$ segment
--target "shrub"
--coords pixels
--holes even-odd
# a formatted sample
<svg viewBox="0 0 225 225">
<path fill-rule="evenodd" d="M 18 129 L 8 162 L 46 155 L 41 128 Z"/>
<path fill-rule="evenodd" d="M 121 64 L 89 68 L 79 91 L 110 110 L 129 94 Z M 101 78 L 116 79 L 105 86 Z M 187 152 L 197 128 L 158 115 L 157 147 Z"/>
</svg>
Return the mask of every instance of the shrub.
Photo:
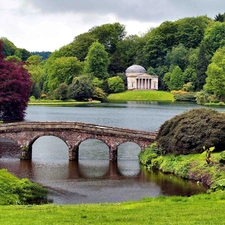
<svg viewBox="0 0 225 225">
<path fill-rule="evenodd" d="M 221 164 L 225 164 L 225 151 L 222 151 L 219 156 L 219 161 Z"/>
<path fill-rule="evenodd" d="M 46 200 L 47 190 L 43 188 L 39 184 L 31 182 L 27 179 L 19 179 L 10 173 L 5 169 L 1 169 L 0 172 L 0 205 L 17 204 L 30 204 L 35 203 L 46 202 Z"/>
<path fill-rule="evenodd" d="M 140 153 L 139 156 L 140 163 L 144 165 L 149 165 L 151 164 L 153 159 L 158 157 L 159 153 L 159 149 L 157 147 L 156 143 L 153 143 L 153 144 L 149 146 L 149 147 L 145 149 L 145 151 Z"/>
<path fill-rule="evenodd" d="M 208 109 L 192 109 L 173 118 L 167 121 L 161 126 L 157 137 L 157 141 L 159 146 L 162 150 L 162 154 L 167 154 L 171 153 L 176 154 L 203 153 L 203 146 L 210 148 L 211 146 L 215 146 L 215 151 L 222 151 L 225 147 L 225 115 L 214 110 Z"/>
<path fill-rule="evenodd" d="M 210 190 L 211 192 L 220 191 L 218 190 L 224 191 L 225 189 L 225 179 L 222 179 L 217 181 L 211 186 Z"/>
</svg>

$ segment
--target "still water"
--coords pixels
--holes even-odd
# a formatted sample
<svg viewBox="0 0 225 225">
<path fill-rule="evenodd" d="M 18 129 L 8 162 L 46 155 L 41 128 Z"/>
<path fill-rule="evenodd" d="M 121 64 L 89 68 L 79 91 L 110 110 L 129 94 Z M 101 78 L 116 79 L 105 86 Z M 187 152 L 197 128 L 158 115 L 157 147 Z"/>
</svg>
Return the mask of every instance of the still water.
<svg viewBox="0 0 225 225">
<path fill-rule="evenodd" d="M 206 188 L 189 181 L 185 181 L 171 175 L 166 175 L 159 173 L 148 172 L 138 164 L 138 155 L 141 149 L 135 143 L 125 143 L 118 147 L 118 162 L 109 162 L 109 149 L 102 141 L 92 139 L 84 141 L 79 147 L 79 162 L 68 162 L 68 149 L 65 143 L 61 140 L 52 136 L 44 136 L 35 141 L 32 149 L 33 153 L 31 161 L 20 161 L 18 158 L 19 153 L 17 148 L 13 142 L 0 139 L 0 168 L 6 168 L 11 172 L 22 178 L 26 177 L 43 185 L 49 188 L 50 192 L 49 196 L 55 204 L 95 203 L 102 202 L 119 202 L 131 200 L 137 200 L 146 197 L 153 197 L 161 195 L 190 195 L 201 192 L 205 192 Z M 124 104 L 117 104 L 107 103 L 103 104 L 72 107 L 63 107 L 29 106 L 27 109 L 26 121 L 76 121 L 97 124 L 151 131 L 158 130 L 161 124 L 174 116 L 190 109 L 200 107 L 194 104 L 139 103 L 135 102 L 131 102 Z M 223 108 L 218 108 L 219 111 L 223 111 Z"/>
</svg>

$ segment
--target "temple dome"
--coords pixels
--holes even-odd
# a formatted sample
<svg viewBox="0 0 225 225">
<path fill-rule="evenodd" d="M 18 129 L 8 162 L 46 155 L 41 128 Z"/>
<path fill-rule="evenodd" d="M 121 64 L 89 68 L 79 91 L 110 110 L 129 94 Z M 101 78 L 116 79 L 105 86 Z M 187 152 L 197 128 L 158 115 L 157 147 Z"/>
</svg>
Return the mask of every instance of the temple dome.
<svg viewBox="0 0 225 225">
<path fill-rule="evenodd" d="M 129 67 L 128 67 L 125 72 L 128 73 L 146 73 L 146 69 L 143 67 L 139 65 L 133 65 Z"/>
</svg>

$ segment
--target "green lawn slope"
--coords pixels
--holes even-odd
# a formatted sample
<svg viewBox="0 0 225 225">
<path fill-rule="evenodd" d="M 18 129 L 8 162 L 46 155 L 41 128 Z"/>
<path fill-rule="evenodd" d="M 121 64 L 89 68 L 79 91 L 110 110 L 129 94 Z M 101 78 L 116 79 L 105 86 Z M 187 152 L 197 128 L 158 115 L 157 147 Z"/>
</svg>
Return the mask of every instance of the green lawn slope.
<svg viewBox="0 0 225 225">
<path fill-rule="evenodd" d="M 202 225 L 207 224 L 213 224 L 217 225 L 225 224 L 225 195 L 219 194 L 206 194 L 189 197 L 162 197 L 146 199 L 141 201 L 134 202 L 103 204 L 59 205 L 26 206 L 0 206 L 0 224 L 9 225 L 41 225 L 45 224 L 46 225 L 89 224 L 94 225 L 96 224 L 100 225 L 108 224 L 112 225 L 117 224 L 132 224 L 137 225 L 155 224 L 159 225 L 163 224 L 180 225 L 188 225 L 197 224 Z"/>
<path fill-rule="evenodd" d="M 158 91 L 140 90 L 134 90 L 132 91 L 127 91 L 120 93 L 116 93 L 110 94 L 107 98 L 107 99 L 109 102 L 114 101 L 174 101 L 174 97 L 171 93 L 163 91 Z"/>
</svg>

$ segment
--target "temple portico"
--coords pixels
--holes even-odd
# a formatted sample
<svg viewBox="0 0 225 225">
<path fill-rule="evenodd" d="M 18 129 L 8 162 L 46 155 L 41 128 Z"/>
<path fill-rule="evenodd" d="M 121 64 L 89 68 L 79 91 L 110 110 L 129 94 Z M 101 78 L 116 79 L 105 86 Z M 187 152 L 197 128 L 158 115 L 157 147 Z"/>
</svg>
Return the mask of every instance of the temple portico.
<svg viewBox="0 0 225 225">
<path fill-rule="evenodd" d="M 145 69 L 141 66 L 137 65 L 133 65 L 129 67 L 128 67 L 126 71 L 127 81 L 127 86 L 128 90 L 132 90 L 136 89 L 140 90 L 158 90 L 158 76 L 155 76 L 147 74 Z"/>
</svg>

